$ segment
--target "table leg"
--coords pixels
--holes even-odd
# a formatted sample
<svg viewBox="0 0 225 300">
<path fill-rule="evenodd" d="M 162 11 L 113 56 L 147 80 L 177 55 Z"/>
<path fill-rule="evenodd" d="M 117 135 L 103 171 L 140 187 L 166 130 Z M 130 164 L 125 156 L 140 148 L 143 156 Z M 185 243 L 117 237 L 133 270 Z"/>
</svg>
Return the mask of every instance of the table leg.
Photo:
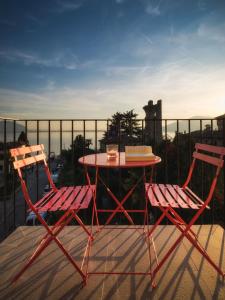
<svg viewBox="0 0 225 300">
<path fill-rule="evenodd" d="M 99 228 L 99 222 L 97 213 L 96 202 L 97 192 L 98 176 L 98 167 L 96 167 L 95 178 L 95 192 L 93 194 L 93 202 L 92 219 L 92 224 L 91 224 L 93 227 L 94 223 L 94 215 L 96 219 L 96 224 L 97 224 Z M 85 173 L 88 185 L 91 186 L 91 182 L 90 177 L 89 175 L 87 166 L 85 166 Z"/>
<path fill-rule="evenodd" d="M 109 217 L 106 222 L 104 226 L 108 225 L 112 219 L 119 210 L 123 210 L 122 211 L 128 220 L 133 226 L 134 224 L 134 223 L 132 219 L 126 210 L 123 206 L 123 205 L 125 202 L 130 196 L 133 192 L 134 190 L 142 179 L 142 175 L 136 183 L 128 192 L 122 200 L 121 203 L 117 198 L 107 186 L 101 177 L 99 175 L 99 179 L 106 189 L 108 193 L 116 203 L 117 205 L 116 209 L 113 212 Z"/>
</svg>

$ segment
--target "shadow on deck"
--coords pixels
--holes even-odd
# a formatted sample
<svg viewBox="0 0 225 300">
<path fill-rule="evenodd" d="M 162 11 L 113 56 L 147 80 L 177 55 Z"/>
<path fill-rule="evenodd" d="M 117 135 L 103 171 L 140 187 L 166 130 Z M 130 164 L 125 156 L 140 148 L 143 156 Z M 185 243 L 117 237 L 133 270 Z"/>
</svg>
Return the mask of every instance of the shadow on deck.
<svg viewBox="0 0 225 300">
<path fill-rule="evenodd" d="M 39 226 L 29 227 L 23 226 L 18 228 L 5 240 L 0 245 L 0 299 L 80 299 L 84 300 L 95 299 L 203 299 L 225 299 L 225 282 L 201 255 L 191 245 L 187 239 L 183 239 L 179 246 L 172 254 L 156 277 L 157 287 L 152 290 L 149 276 L 139 275 L 90 275 L 86 286 L 81 288 L 81 279 L 73 267 L 53 242 L 15 284 L 10 285 L 9 280 L 23 264 L 24 260 L 31 254 L 36 243 L 44 233 L 44 229 Z M 149 272 L 149 256 L 146 243 L 138 231 L 133 230 L 127 226 L 110 226 L 97 235 L 92 247 L 89 265 L 89 271 L 105 272 L 112 271 Z M 225 271 L 225 231 L 220 225 L 197 225 L 193 227 L 203 245 L 213 260 Z M 59 236 L 70 253 L 80 264 L 82 260 L 82 254 L 86 245 L 86 237 L 83 231 L 77 226 L 67 226 Z M 177 237 L 179 233 L 174 226 L 159 226 L 154 235 L 154 239 L 156 250 L 160 258 Z M 152 251 L 152 264 L 155 265 L 155 258 Z"/>
</svg>

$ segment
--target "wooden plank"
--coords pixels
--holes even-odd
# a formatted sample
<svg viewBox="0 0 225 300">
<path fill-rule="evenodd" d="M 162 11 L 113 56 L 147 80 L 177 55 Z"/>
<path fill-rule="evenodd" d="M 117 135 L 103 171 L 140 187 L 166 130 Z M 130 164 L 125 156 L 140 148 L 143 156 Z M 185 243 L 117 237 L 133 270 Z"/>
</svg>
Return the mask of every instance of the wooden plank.
<svg viewBox="0 0 225 300">
<path fill-rule="evenodd" d="M 190 207 L 180 198 L 180 197 L 177 193 L 175 189 L 175 186 L 173 185 L 166 184 L 166 186 L 168 189 L 170 193 L 177 202 L 179 206 L 179 207 L 187 209 L 188 208 Z"/>
<path fill-rule="evenodd" d="M 155 196 L 152 190 L 152 186 L 150 184 L 145 184 L 145 189 L 147 193 L 148 191 L 147 197 L 148 195 L 148 199 L 149 199 L 152 206 L 158 207 L 159 205 L 158 201 Z M 148 186 L 150 185 L 150 187 Z"/>
<path fill-rule="evenodd" d="M 174 199 L 169 192 L 166 186 L 167 185 L 161 184 L 157 185 L 159 186 L 161 192 L 167 200 L 168 201 L 170 206 L 174 208 L 178 208 L 179 206 L 174 200 Z"/>
<path fill-rule="evenodd" d="M 190 208 L 195 209 L 199 209 L 198 205 L 195 204 L 189 196 L 185 193 L 184 192 L 179 186 L 175 185 L 174 184 L 175 190 L 180 197 L 178 199 L 179 202 L 179 199 L 183 199 L 189 207 Z"/>
<path fill-rule="evenodd" d="M 194 152 L 193 155 L 194 158 L 201 160 L 208 163 L 216 166 L 223 167 L 223 160 L 219 158 L 210 156 L 208 155 L 197 152 Z"/>
<path fill-rule="evenodd" d="M 38 155 L 29 157 L 19 160 L 13 162 L 14 168 L 17 169 L 27 166 L 31 164 L 36 163 L 42 161 L 46 158 L 45 155 L 46 154 L 40 154 Z"/>
<path fill-rule="evenodd" d="M 34 152 L 42 151 L 44 150 L 44 146 L 42 143 L 41 145 L 37 145 L 24 147 L 21 147 L 10 149 L 11 156 L 14 157 L 27 154 Z"/>
<path fill-rule="evenodd" d="M 219 154 L 225 155 L 225 147 L 216 146 L 212 145 L 204 144 L 196 143 L 195 147 L 197 151 L 198 149 L 201 150 L 214 153 Z"/>
</svg>

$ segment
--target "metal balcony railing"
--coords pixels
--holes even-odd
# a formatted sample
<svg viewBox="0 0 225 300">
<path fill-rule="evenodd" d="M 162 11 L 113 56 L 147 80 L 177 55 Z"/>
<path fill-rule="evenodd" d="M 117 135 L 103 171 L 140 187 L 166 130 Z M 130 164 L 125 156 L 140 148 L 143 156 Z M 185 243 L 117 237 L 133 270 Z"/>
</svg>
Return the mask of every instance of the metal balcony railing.
<svg viewBox="0 0 225 300">
<path fill-rule="evenodd" d="M 225 146 L 225 119 L 135 119 L 121 120 L 99 119 L 60 119 L 22 120 L 0 119 L 0 239 L 4 238 L 19 225 L 26 224 L 27 211 L 16 175 L 12 169 L 8 149 L 24 144 L 44 144 L 50 168 L 58 184 L 72 184 L 84 180 L 81 169 L 77 162 L 78 157 L 85 154 L 105 151 L 106 143 L 118 143 L 120 151 L 123 151 L 125 145 L 145 144 L 152 145 L 154 153 L 162 157 L 162 162 L 156 170 L 154 177 L 155 181 L 181 184 L 184 180 L 191 161 L 195 142 Z M 216 205 L 212 207 L 210 214 L 206 219 L 202 218 L 201 222 L 214 223 L 219 222 L 225 224 L 225 199 L 224 190 L 225 182 L 224 169 L 221 175 L 216 193 Z M 31 196 L 35 202 L 44 192 L 46 182 L 42 175 L 41 166 L 31 170 L 26 170 L 25 175 L 30 187 Z M 207 184 L 211 171 L 200 165 L 195 184 L 200 196 L 204 197 L 207 192 Z M 122 184 L 123 176 L 120 171 L 117 180 L 119 180 L 118 193 L 122 193 L 124 188 Z M 110 178 L 110 173 L 105 175 Z"/>
</svg>

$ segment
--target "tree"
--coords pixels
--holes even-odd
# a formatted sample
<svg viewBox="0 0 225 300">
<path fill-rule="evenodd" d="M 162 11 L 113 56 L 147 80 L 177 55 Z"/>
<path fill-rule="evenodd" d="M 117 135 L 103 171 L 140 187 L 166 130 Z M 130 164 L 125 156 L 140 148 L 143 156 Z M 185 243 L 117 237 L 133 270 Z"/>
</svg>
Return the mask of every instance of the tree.
<svg viewBox="0 0 225 300">
<path fill-rule="evenodd" d="M 61 156 L 65 162 L 64 167 L 60 175 L 60 181 L 62 185 L 66 185 L 83 184 L 85 183 L 85 180 L 83 168 L 78 162 L 78 160 L 81 156 L 89 154 L 94 153 L 94 150 L 89 148 L 92 143 L 91 139 L 86 139 L 81 135 L 77 135 L 69 149 L 62 150 Z"/>
<path fill-rule="evenodd" d="M 101 149 L 104 150 L 106 144 L 115 143 L 119 144 L 120 145 L 120 149 L 129 144 L 135 145 L 141 143 L 142 139 L 141 140 L 142 134 L 142 129 L 140 125 L 138 123 L 137 117 L 138 115 L 133 111 L 135 110 L 131 110 L 124 113 L 122 113 L 118 112 L 113 115 L 109 125 L 106 132 L 104 133 L 103 137 L 100 141 Z"/>
<path fill-rule="evenodd" d="M 29 142 L 26 134 L 24 131 L 21 131 L 20 136 L 19 134 L 18 141 L 19 145 L 24 146 L 22 145 L 29 146 Z"/>
<path fill-rule="evenodd" d="M 125 145 L 139 145 L 143 143 L 143 135 L 142 128 L 137 118 L 138 114 L 134 113 L 134 109 L 123 113 L 119 112 L 115 113 L 112 117 L 108 122 L 107 130 L 100 141 L 100 147 L 102 151 L 105 151 L 106 144 L 119 144 L 120 151 L 124 151 Z M 101 170 L 103 177 L 107 178 L 108 184 L 118 198 L 122 200 L 122 195 L 125 195 L 133 184 L 137 181 L 141 174 L 140 170 L 119 170 L 112 170 L 111 169 L 109 173 L 108 170 Z M 144 199 L 143 189 L 140 185 L 130 197 L 130 200 L 125 203 L 127 208 L 139 207 L 143 203 L 137 202 L 140 198 Z M 128 223 L 123 214 L 117 214 L 113 220 L 113 222 L 118 222 L 124 224 Z M 110 201 L 110 197 L 106 194 L 104 194 L 104 189 L 99 189 L 98 196 L 101 194 L 105 201 L 108 199 L 108 205 L 114 205 L 113 201 Z M 138 224 L 144 220 L 139 220 L 140 216 L 133 216 Z"/>
</svg>

